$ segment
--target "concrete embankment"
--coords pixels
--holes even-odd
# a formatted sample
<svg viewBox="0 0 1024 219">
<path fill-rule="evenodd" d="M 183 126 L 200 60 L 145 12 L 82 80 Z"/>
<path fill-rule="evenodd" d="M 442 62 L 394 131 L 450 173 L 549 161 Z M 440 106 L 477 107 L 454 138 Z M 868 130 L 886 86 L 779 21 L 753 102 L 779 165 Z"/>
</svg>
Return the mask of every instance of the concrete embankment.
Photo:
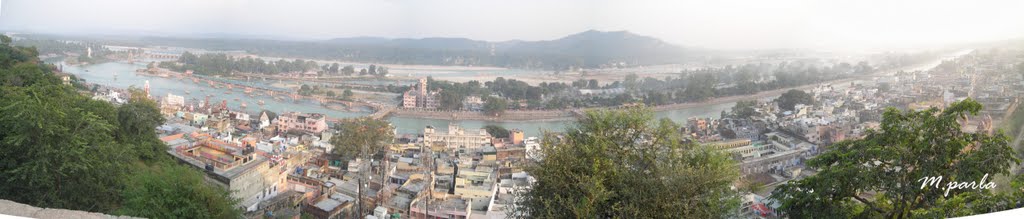
<svg viewBox="0 0 1024 219">
<path fill-rule="evenodd" d="M 137 217 L 120 216 L 108 215 L 99 213 L 61 209 L 41 208 L 6 200 L 0 200 L 0 219 L 4 216 L 26 217 L 30 218 L 51 219 L 49 218 L 58 219 L 70 218 L 81 219 L 129 219 Z"/>
<path fill-rule="evenodd" d="M 436 110 L 410 109 L 400 108 L 395 110 L 393 115 L 399 117 L 421 118 L 440 119 L 470 120 L 491 121 L 566 121 L 575 119 L 574 115 L 571 111 L 563 110 L 512 110 L 506 111 L 499 116 L 488 115 L 482 112 L 472 111 L 458 111 Z"/>
</svg>

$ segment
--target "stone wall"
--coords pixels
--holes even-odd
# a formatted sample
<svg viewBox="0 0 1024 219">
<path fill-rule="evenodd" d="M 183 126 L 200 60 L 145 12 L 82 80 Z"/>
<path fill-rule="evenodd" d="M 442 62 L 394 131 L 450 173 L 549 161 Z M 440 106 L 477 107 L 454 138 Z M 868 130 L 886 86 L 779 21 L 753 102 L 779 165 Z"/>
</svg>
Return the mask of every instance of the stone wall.
<svg viewBox="0 0 1024 219">
<path fill-rule="evenodd" d="M 115 219 L 113 218 L 124 219 L 134 218 L 136 217 L 120 216 L 116 216 L 90 212 L 61 209 L 40 208 L 7 200 L 0 199 L 0 217 L 5 216 L 12 216 L 44 219 L 57 218 L 63 219 L 64 218 L 93 219 Z"/>
</svg>

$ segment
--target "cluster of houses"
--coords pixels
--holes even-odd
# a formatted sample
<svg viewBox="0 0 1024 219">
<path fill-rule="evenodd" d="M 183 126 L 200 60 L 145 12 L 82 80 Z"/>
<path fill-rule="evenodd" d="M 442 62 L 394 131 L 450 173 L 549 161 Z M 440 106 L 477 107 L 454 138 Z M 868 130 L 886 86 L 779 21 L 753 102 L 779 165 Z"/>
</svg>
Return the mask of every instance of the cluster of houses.
<svg viewBox="0 0 1024 219">
<path fill-rule="evenodd" d="M 228 109 L 226 102 L 214 103 L 207 101 L 188 104 L 183 97 L 170 94 L 160 98 L 161 111 L 169 120 L 157 129 L 172 156 L 205 172 L 212 183 L 228 188 L 251 217 L 292 217 L 304 214 L 316 218 L 344 218 L 353 217 L 378 218 L 504 218 L 513 206 L 513 194 L 529 187 L 532 180 L 521 168 L 526 161 L 540 159 L 538 138 L 526 138 L 521 130 L 510 130 L 506 138 L 495 137 L 483 129 L 465 129 L 452 123 L 446 128 L 427 126 L 420 134 L 399 136 L 381 153 L 348 161 L 335 153 L 329 140 L 337 135 L 329 127 L 323 114 L 289 112 L 278 115 L 265 111 L 254 114 Z M 879 128 L 882 113 L 888 106 L 903 110 L 917 110 L 933 107 L 943 108 L 955 101 L 973 98 L 985 106 L 981 114 L 962 121 L 963 129 L 972 132 L 991 132 L 1016 109 L 1024 90 L 1023 75 L 1011 72 L 1017 59 L 1010 54 L 997 52 L 975 52 L 944 63 L 928 71 L 904 72 L 868 80 L 818 86 L 807 91 L 814 99 L 813 104 L 798 104 L 791 110 L 781 109 L 772 99 L 760 99 L 753 106 L 751 117 L 689 118 L 680 130 L 692 141 L 729 153 L 737 162 L 744 181 L 760 183 L 770 188 L 785 182 L 815 174 L 815 169 L 804 169 L 804 163 L 836 142 L 864 137 L 868 130 Z M 749 217 L 779 217 L 775 210 L 779 204 L 766 197 L 769 191 L 745 194 L 740 214 Z M 437 108 L 437 92 L 428 92 L 426 79 L 405 93 L 403 108 Z M 128 98 L 112 90 L 94 98 L 122 101 Z M 468 99 L 463 103 L 468 110 L 482 107 L 482 99 Z M 621 92 L 617 90 L 604 90 L 590 95 Z"/>
<path fill-rule="evenodd" d="M 888 106 L 900 110 L 921 110 L 933 107 L 941 109 L 954 102 L 971 98 L 980 102 L 984 108 L 978 115 L 970 116 L 961 122 L 963 131 L 994 133 L 993 128 L 1013 114 L 1019 103 L 1019 97 L 1024 94 L 1024 79 L 1021 74 L 1014 72 L 1012 64 L 1020 61 L 1009 52 L 990 51 L 986 52 L 976 52 L 944 62 L 935 68 L 925 71 L 901 72 L 868 80 L 839 84 L 819 86 L 808 91 L 814 98 L 814 104 L 797 104 L 793 110 L 782 110 L 770 99 L 760 99 L 754 107 L 755 115 L 749 118 L 689 118 L 681 131 L 698 142 L 732 154 L 739 166 L 744 179 L 763 184 L 770 188 L 781 183 L 815 174 L 814 170 L 804 168 L 804 161 L 817 155 L 831 144 L 839 141 L 862 138 L 868 130 L 879 128 L 882 113 Z M 758 194 L 746 194 L 741 214 L 750 217 L 778 217 L 774 210 L 780 204 L 765 197 L 770 190 Z"/>
<path fill-rule="evenodd" d="M 445 130 L 427 126 L 421 135 L 399 137 L 382 155 L 346 160 L 331 152 L 334 147 L 329 140 L 336 135 L 328 126 L 325 116 L 320 114 L 288 112 L 278 115 L 265 111 L 255 115 L 229 109 L 226 104 L 206 101 L 190 104 L 182 96 L 168 95 L 159 99 L 161 111 L 169 120 L 157 129 L 162 139 L 168 146 L 168 153 L 180 161 L 205 172 L 209 182 L 230 190 L 248 217 L 291 217 L 305 215 L 317 218 L 348 218 L 364 215 L 368 218 L 505 218 L 513 202 L 513 193 L 529 185 L 531 179 L 520 167 L 540 146 L 537 138 L 526 138 L 521 130 L 510 130 L 507 138 L 495 138 L 483 129 L 466 129 L 452 124 Z"/>
</svg>

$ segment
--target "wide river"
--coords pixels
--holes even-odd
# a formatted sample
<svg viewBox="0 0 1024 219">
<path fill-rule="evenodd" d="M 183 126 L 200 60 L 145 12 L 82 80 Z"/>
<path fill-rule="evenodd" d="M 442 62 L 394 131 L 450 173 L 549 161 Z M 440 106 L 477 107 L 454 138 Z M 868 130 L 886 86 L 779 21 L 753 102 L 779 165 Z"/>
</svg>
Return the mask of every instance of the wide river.
<svg viewBox="0 0 1024 219">
<path fill-rule="evenodd" d="M 357 112 L 332 110 L 310 101 L 303 101 L 295 102 L 288 98 L 279 101 L 265 95 L 252 97 L 247 96 L 238 89 L 228 92 L 227 88 L 217 89 L 203 83 L 196 84 L 189 80 L 136 75 L 135 69 L 145 68 L 145 62 L 137 62 L 133 64 L 120 62 L 111 62 L 81 66 L 63 66 L 65 72 L 74 74 L 88 82 L 119 88 L 127 88 L 131 86 L 142 87 L 148 79 L 151 93 L 155 96 L 164 96 L 169 93 L 186 97 L 186 102 L 201 101 L 212 93 L 211 102 L 219 102 L 225 99 L 231 109 L 239 109 L 242 102 L 248 105 L 244 111 L 254 113 L 264 109 L 280 113 L 289 111 L 321 113 L 334 118 L 347 118 L 368 115 L 369 111 Z M 430 125 L 445 129 L 450 122 L 455 122 L 467 129 L 473 129 L 482 127 L 486 125 L 499 125 L 509 129 L 517 128 L 523 130 L 527 136 L 539 136 L 543 130 L 554 131 L 561 131 L 570 123 L 565 121 L 532 122 L 520 122 L 510 121 L 502 122 L 467 120 L 454 121 L 437 119 L 390 117 L 390 122 L 396 127 L 399 134 L 417 134 L 422 132 L 424 127 Z M 657 118 L 667 118 L 680 123 L 691 117 L 719 117 L 721 112 L 735 106 L 735 101 L 654 113 Z M 945 56 L 938 60 L 924 64 L 905 68 L 905 70 L 924 70 L 932 68 L 942 60 L 965 54 L 971 50 L 964 50 Z M 507 70 L 510 72 L 495 72 L 489 69 L 490 73 L 514 75 L 524 73 L 518 70 Z M 258 100 L 262 100 L 266 103 L 261 106 L 256 104 Z M 57 60 L 56 64 L 62 64 Z"/>
</svg>

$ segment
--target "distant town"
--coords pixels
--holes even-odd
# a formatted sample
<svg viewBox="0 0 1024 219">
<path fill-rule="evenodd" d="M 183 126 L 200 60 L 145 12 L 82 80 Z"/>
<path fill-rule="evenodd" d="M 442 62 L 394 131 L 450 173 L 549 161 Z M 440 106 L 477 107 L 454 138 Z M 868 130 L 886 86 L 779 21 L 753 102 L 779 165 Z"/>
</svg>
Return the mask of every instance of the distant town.
<svg viewBox="0 0 1024 219">
<path fill-rule="evenodd" d="M 727 2 L 507 1 L 341 1 L 97 1 L 8 1 L 0 18 L 0 196 L 0 217 L 51 218 L 284 218 L 299 219 L 700 218 L 954 218 L 1024 211 L 1024 40 L 1018 20 L 1021 4 L 1005 2 L 954 4 L 944 2 L 888 3 Z"/>
<path fill-rule="evenodd" d="M 233 100 L 211 92 L 202 99 L 185 97 L 196 90 L 155 95 L 148 79 L 139 89 L 147 98 L 157 101 L 166 122 L 156 129 L 170 156 L 205 173 L 210 182 L 229 190 L 248 217 L 308 215 L 317 218 L 503 218 L 511 214 L 516 192 L 527 190 L 536 181 L 522 167 L 545 157 L 540 150 L 542 134 L 526 135 L 523 129 L 495 126 L 466 128 L 457 123 L 461 120 L 565 121 L 582 116 L 586 110 L 648 106 L 662 110 L 686 109 L 700 102 L 730 100 L 730 107 L 716 114 L 677 118 L 685 140 L 729 154 L 738 167 L 743 184 L 757 184 L 766 188 L 744 192 L 737 215 L 744 218 L 780 216 L 780 204 L 768 196 L 776 186 L 817 174 L 804 163 L 829 149 L 829 145 L 846 140 L 863 138 L 879 126 L 886 108 L 909 110 L 941 109 L 950 104 L 970 98 L 982 103 L 984 110 L 961 121 L 963 131 L 992 134 L 1015 116 L 1024 87 L 1022 74 L 1013 73 L 1013 65 L 1020 61 L 1016 53 L 998 50 L 968 50 L 919 70 L 878 69 L 863 62 L 857 66 L 844 63 L 826 66 L 827 77 L 795 79 L 781 71 L 788 68 L 800 74 L 816 67 L 796 67 L 782 63 L 685 71 L 677 78 L 640 78 L 636 73 L 603 86 L 597 80 L 530 84 L 498 77 L 496 81 L 459 83 L 421 77 L 402 84 L 381 65 L 355 71 L 354 67 L 295 60 L 298 71 L 273 70 L 279 73 L 245 73 L 229 69 L 227 74 L 212 74 L 206 59 L 214 53 L 195 55 L 183 49 L 163 49 L 102 46 L 98 55 L 87 45 L 85 54 L 43 54 L 43 58 L 65 56 L 124 62 L 159 59 L 131 73 L 156 80 L 161 78 L 202 85 L 212 91 L 241 92 L 245 101 Z M 446 125 L 427 125 L 408 133 L 400 133 L 391 123 L 380 153 L 341 156 L 338 138 L 349 138 L 339 124 L 359 121 L 358 117 L 377 119 L 395 116 L 448 120 Z M 360 116 L 334 117 L 317 112 L 263 110 L 264 101 L 250 102 L 258 96 L 273 97 L 274 101 L 313 101 L 330 110 L 359 112 L 362 106 L 371 112 Z M 67 74 L 63 82 L 84 87 L 94 99 L 122 105 L 132 98 L 129 90 L 72 78 L 81 75 Z M 263 61 L 240 53 L 221 57 L 232 68 L 248 69 L 244 65 L 265 65 Z M 700 82 L 711 71 L 744 78 L 732 83 Z M 346 80 L 390 80 L 379 85 L 355 85 Z M 60 68 L 86 64 L 64 59 Z M 548 136 L 561 136 L 560 130 L 549 130 Z M 282 58 L 274 68 L 291 64 Z M 924 61 L 904 62 L 904 66 L 918 65 Z M 370 97 L 385 92 L 388 99 Z M 1007 133 L 1019 139 L 1024 132 Z M 291 88 L 279 86 L 283 83 L 293 83 Z"/>
</svg>

